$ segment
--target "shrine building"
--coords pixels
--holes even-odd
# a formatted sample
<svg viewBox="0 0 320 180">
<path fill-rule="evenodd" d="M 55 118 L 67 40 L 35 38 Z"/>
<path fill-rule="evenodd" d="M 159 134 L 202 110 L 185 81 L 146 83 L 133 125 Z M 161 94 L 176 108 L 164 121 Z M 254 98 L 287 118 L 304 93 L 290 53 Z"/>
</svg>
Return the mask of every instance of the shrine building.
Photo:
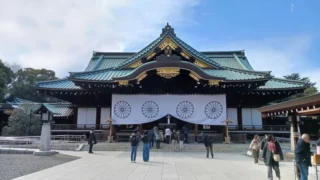
<svg viewBox="0 0 320 180">
<path fill-rule="evenodd" d="M 69 124 L 76 128 L 83 126 L 103 129 L 107 124 L 106 120 L 111 118 L 117 132 L 127 132 L 138 126 L 145 130 L 157 126 L 161 129 L 168 127 L 179 130 L 185 125 L 192 131 L 204 131 L 221 132 L 224 120 L 229 119 L 233 121 L 229 128 L 245 129 L 260 128 L 269 124 L 261 118 L 261 113 L 256 109 L 273 101 L 288 97 L 295 94 L 303 92 L 307 87 L 305 82 L 283 79 L 272 76 L 271 71 L 260 71 L 253 69 L 243 50 L 227 51 L 198 51 L 178 37 L 171 26 L 167 23 L 159 37 L 138 52 L 94 52 L 85 70 L 77 72 L 71 72 L 67 78 L 37 83 L 38 93 L 49 95 L 67 101 L 73 104 L 67 108 L 72 108 L 73 116 L 64 122 L 60 120 L 58 124 Z"/>
</svg>

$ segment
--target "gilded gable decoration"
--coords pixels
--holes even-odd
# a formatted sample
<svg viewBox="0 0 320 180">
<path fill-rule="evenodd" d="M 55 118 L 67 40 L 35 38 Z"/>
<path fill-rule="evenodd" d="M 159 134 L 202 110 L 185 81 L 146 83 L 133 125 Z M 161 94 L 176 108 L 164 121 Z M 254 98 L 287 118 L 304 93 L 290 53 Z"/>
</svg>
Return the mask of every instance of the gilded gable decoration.
<svg viewBox="0 0 320 180">
<path fill-rule="evenodd" d="M 194 64 L 195 64 L 200 67 L 202 68 L 206 68 L 210 67 L 210 66 L 206 64 L 201 61 L 197 60 L 195 60 Z"/>
<path fill-rule="evenodd" d="M 142 61 L 140 60 L 138 60 L 138 61 L 130 65 L 129 68 L 136 68 L 141 65 L 142 65 Z"/>
<path fill-rule="evenodd" d="M 171 78 L 175 77 L 180 74 L 180 69 L 178 68 L 158 68 L 157 70 L 157 74 L 162 77 L 167 79 L 171 79 Z"/>
</svg>

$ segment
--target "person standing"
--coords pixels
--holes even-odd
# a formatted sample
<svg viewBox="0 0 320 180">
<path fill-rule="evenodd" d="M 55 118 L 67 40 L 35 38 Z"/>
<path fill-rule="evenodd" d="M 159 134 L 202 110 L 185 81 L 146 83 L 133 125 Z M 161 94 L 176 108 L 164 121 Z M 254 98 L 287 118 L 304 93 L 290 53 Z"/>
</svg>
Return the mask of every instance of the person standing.
<svg viewBox="0 0 320 180">
<path fill-rule="evenodd" d="M 157 128 L 154 133 L 155 134 L 156 148 L 157 149 L 161 148 L 160 147 L 161 136 L 159 131 Z"/>
<path fill-rule="evenodd" d="M 143 143 L 143 160 L 144 162 L 148 162 L 149 161 L 149 157 L 150 147 L 149 142 L 148 131 L 145 131 L 143 135 L 142 136 L 141 140 Z"/>
<path fill-rule="evenodd" d="M 171 130 L 168 126 L 165 130 L 166 143 L 169 144 L 170 144 L 170 141 L 171 137 L 170 139 L 172 132 Z"/>
<path fill-rule="evenodd" d="M 171 136 L 172 147 L 172 151 L 175 152 L 176 150 L 176 145 L 178 142 L 178 134 L 174 129 L 173 132 Z"/>
<path fill-rule="evenodd" d="M 183 126 L 183 129 L 184 141 L 185 144 L 188 144 L 188 128 L 185 126 Z"/>
<path fill-rule="evenodd" d="M 303 134 L 301 139 L 298 140 L 295 150 L 295 160 L 300 170 L 300 180 L 308 180 L 308 170 L 309 166 L 312 167 L 311 160 L 311 156 L 314 154 L 311 152 L 310 143 L 310 138 L 308 134 Z"/>
<path fill-rule="evenodd" d="M 258 163 L 260 148 L 260 139 L 258 135 L 255 135 L 249 147 L 250 150 L 252 151 L 254 159 L 254 163 L 256 164 Z"/>
<path fill-rule="evenodd" d="M 136 156 L 139 143 L 139 136 L 137 135 L 137 131 L 134 131 L 132 135 L 130 136 L 131 152 L 131 161 L 132 163 L 136 163 Z"/>
<path fill-rule="evenodd" d="M 274 139 L 275 138 L 271 135 L 268 135 L 267 141 L 263 149 L 263 156 L 262 156 L 265 163 L 268 168 L 268 178 L 269 180 L 273 180 L 272 169 L 274 170 L 278 179 L 280 179 L 281 175 L 280 177 L 279 161 L 284 159 L 281 147 L 278 141 Z M 276 159 L 277 156 L 279 156 L 279 159 Z"/>
<path fill-rule="evenodd" d="M 89 149 L 89 153 L 93 153 L 92 148 L 93 150 L 93 145 L 96 144 L 97 144 L 96 137 L 94 133 L 94 128 L 92 128 L 89 133 L 88 138 Z"/>
<path fill-rule="evenodd" d="M 179 147 L 180 151 L 183 151 L 184 147 L 184 142 L 185 138 L 183 137 L 185 137 L 183 133 L 181 133 L 183 132 L 179 133 Z"/>
<path fill-rule="evenodd" d="M 153 146 L 154 142 L 154 129 L 156 128 L 154 128 L 148 131 L 148 136 L 149 140 L 150 150 Z"/>
<path fill-rule="evenodd" d="M 212 138 L 210 138 L 207 134 L 203 133 L 202 134 L 204 145 L 206 148 L 207 154 L 207 158 L 209 158 L 209 151 L 210 149 L 211 157 L 214 158 L 212 146 L 213 146 L 213 143 Z"/>
</svg>

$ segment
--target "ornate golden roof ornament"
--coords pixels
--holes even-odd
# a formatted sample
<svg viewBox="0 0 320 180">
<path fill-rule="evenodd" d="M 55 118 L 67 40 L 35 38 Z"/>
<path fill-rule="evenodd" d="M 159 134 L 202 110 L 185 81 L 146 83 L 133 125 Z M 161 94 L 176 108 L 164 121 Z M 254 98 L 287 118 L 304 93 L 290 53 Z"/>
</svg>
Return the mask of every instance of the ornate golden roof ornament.
<svg viewBox="0 0 320 180">
<path fill-rule="evenodd" d="M 194 79 L 194 80 L 199 81 L 200 79 L 201 78 L 197 75 L 193 73 L 191 73 L 188 75 Z"/>
<path fill-rule="evenodd" d="M 140 60 L 139 60 L 135 62 L 128 67 L 131 68 L 136 68 L 141 65 L 142 65 L 142 61 Z"/>
<path fill-rule="evenodd" d="M 157 54 L 154 52 L 150 53 L 147 57 L 147 60 L 149 60 Z"/>
<path fill-rule="evenodd" d="M 163 50 L 168 47 L 169 47 L 173 50 L 174 50 L 179 46 L 172 40 L 170 39 L 172 38 L 168 38 L 163 41 L 165 42 L 162 42 L 159 46 L 160 49 Z"/>
<path fill-rule="evenodd" d="M 142 81 L 142 80 L 148 76 L 146 75 L 148 74 L 144 73 L 140 75 L 139 76 L 137 79 L 138 82 Z"/>
<path fill-rule="evenodd" d="M 171 78 L 175 77 L 180 74 L 180 69 L 178 68 L 158 68 L 157 70 L 157 74 L 162 77 L 167 79 L 171 79 Z"/>
<path fill-rule="evenodd" d="M 129 85 L 129 81 L 127 80 L 119 80 L 117 81 L 119 84 L 120 85 L 126 86 Z"/>
<path fill-rule="evenodd" d="M 188 54 L 187 56 L 187 53 L 183 51 L 180 53 L 184 58 L 189 60 L 190 58 Z"/>
<path fill-rule="evenodd" d="M 195 60 L 194 63 L 196 65 L 202 68 L 206 68 L 211 67 L 205 63 L 203 63 L 203 62 L 199 60 Z"/>
<path fill-rule="evenodd" d="M 209 85 L 211 86 L 215 85 L 219 85 L 219 84 L 221 80 L 209 80 Z"/>
</svg>

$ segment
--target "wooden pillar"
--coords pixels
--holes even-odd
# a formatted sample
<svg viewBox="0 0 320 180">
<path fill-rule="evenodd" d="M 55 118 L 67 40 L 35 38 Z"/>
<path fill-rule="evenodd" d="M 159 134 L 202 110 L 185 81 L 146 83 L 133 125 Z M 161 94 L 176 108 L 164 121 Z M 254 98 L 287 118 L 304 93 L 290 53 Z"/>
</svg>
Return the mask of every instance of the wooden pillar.
<svg viewBox="0 0 320 180">
<path fill-rule="evenodd" d="M 238 124 L 239 130 L 242 130 L 243 126 L 242 113 L 242 107 L 237 107 L 237 114 Z"/>
<path fill-rule="evenodd" d="M 96 127 L 94 128 L 99 129 L 100 129 L 101 119 L 101 108 L 99 107 L 97 107 L 96 112 Z"/>
<path fill-rule="evenodd" d="M 195 124 L 194 127 L 195 140 L 197 143 L 198 133 L 198 124 Z"/>
<path fill-rule="evenodd" d="M 78 114 L 78 107 L 73 107 L 73 113 L 74 111 L 73 116 L 73 124 L 77 124 Z"/>
<path fill-rule="evenodd" d="M 292 113 L 294 114 L 289 114 L 288 119 L 291 125 L 290 130 L 291 149 L 292 152 L 294 153 L 295 148 L 298 140 L 299 138 L 298 126 L 297 115 L 296 113 Z M 298 180 L 300 177 L 300 171 L 298 167 L 298 166 L 297 164 L 295 168 L 296 169 Z"/>
</svg>

